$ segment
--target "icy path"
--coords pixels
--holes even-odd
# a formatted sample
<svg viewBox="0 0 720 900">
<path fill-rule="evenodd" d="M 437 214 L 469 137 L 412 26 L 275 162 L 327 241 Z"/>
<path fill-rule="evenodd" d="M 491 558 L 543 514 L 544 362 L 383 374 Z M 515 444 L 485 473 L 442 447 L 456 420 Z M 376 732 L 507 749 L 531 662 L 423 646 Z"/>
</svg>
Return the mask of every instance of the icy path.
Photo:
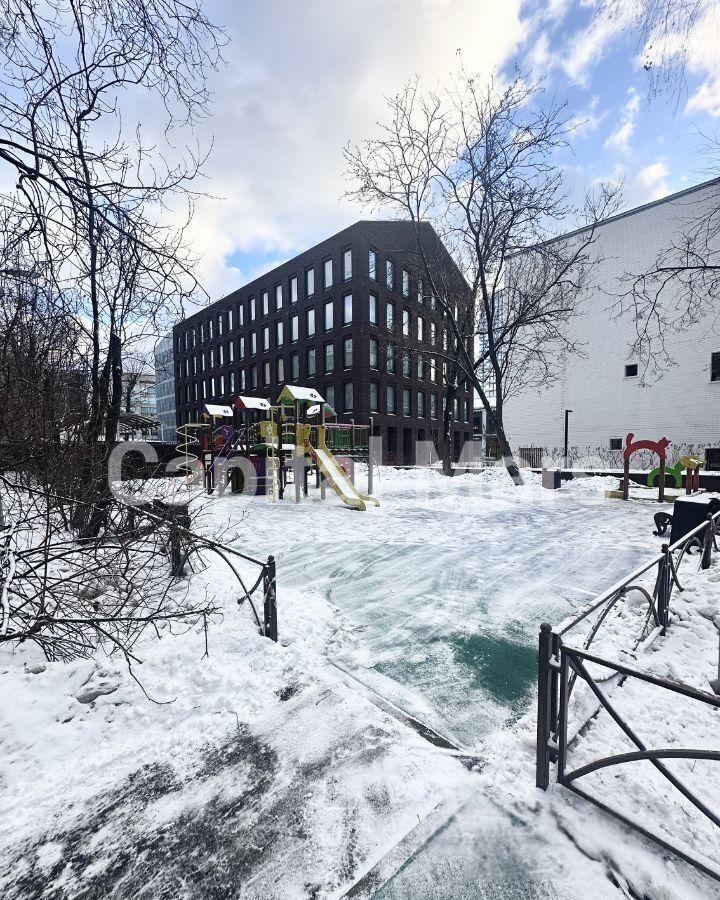
<svg viewBox="0 0 720 900">
<path fill-rule="evenodd" d="M 282 589 L 320 590 L 341 613 L 352 630 L 352 640 L 337 644 L 333 660 L 363 683 L 461 745 L 477 750 L 491 731 L 525 711 L 535 684 L 537 632 L 541 621 L 557 621 L 631 569 L 658 546 L 652 533 L 654 506 L 605 502 L 601 491 L 614 478 L 579 482 L 555 492 L 544 490 L 536 482 L 515 490 L 503 471 L 444 479 L 436 473 L 387 470 L 375 489 L 383 504 L 362 514 L 342 507 L 333 495 L 321 504 L 317 492 L 297 506 L 290 499 L 274 505 L 260 498 L 241 504 L 247 518 L 238 525 L 242 544 L 258 552 L 272 546 L 278 561 L 279 614 L 282 629 Z M 223 514 L 232 522 L 240 505 L 235 497 L 213 504 L 211 518 L 216 527 Z"/>
</svg>

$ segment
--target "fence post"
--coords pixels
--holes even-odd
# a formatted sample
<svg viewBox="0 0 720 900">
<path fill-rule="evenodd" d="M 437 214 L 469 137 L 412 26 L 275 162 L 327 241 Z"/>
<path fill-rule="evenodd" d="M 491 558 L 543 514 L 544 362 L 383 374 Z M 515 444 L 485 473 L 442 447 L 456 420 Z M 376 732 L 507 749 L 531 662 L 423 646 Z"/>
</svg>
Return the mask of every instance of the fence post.
<svg viewBox="0 0 720 900">
<path fill-rule="evenodd" d="M 714 521 L 712 515 L 708 513 L 706 520 L 707 524 L 704 532 L 703 541 L 703 545 L 701 561 L 701 569 L 706 569 L 710 567 L 712 554 L 714 531 Z"/>
<path fill-rule="evenodd" d="M 264 568 L 263 582 L 264 604 L 264 635 L 277 643 L 278 637 L 277 612 L 276 595 L 276 566 L 274 556 L 270 555 Z"/>
<path fill-rule="evenodd" d="M 664 635 L 668 623 L 671 581 L 672 577 L 672 572 L 669 557 L 669 545 L 665 543 L 660 547 L 663 555 L 659 563 L 657 591 L 657 600 L 658 622 Z"/>
<path fill-rule="evenodd" d="M 546 791 L 549 784 L 550 751 L 549 744 L 551 733 L 551 709 L 553 705 L 551 696 L 552 686 L 550 662 L 552 653 L 552 642 L 553 638 L 551 624 L 543 623 L 540 628 L 538 662 L 538 695 L 537 720 L 536 775 L 536 786 Z"/>
</svg>

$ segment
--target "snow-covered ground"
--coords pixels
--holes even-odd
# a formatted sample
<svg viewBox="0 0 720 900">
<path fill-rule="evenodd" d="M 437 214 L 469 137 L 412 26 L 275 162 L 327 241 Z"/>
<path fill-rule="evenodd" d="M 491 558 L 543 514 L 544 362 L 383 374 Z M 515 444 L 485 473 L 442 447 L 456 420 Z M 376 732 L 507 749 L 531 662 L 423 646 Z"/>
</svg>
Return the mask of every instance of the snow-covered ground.
<svg viewBox="0 0 720 900">
<path fill-rule="evenodd" d="M 191 591 L 223 598 L 224 618 L 211 626 L 208 657 L 201 632 L 146 642 L 138 674 L 152 703 L 113 657 L 72 664 L 43 664 L 31 648 L 0 654 L 0 796 L 0 837 L 3 847 L 0 894 L 9 898 L 319 898 L 344 896 L 394 898 L 646 897 L 667 899 L 720 896 L 713 885 L 557 786 L 545 794 L 534 789 L 534 699 L 538 623 L 559 620 L 655 552 L 659 542 L 652 535 L 654 505 L 604 500 L 603 493 L 616 479 L 577 480 L 554 492 L 541 489 L 538 476 L 516 490 L 503 472 L 491 471 L 445 479 L 436 472 L 384 470 L 374 488 L 382 507 L 360 513 L 344 508 L 334 496 L 274 504 L 263 498 L 194 498 L 198 528 L 258 557 L 277 556 L 280 644 L 259 637 L 247 606 L 237 609 L 234 578 L 217 558 L 189 581 Z M 691 562 L 693 587 L 676 604 L 682 620 L 642 663 L 700 686 L 712 652 L 713 609 L 717 613 L 720 566 L 697 575 Z M 459 753 L 432 745 L 404 722 L 405 711 L 462 747 Z M 652 787 L 636 801 L 670 822 L 669 806 Z M 597 719 L 598 746 L 611 741 L 606 723 Z M 704 853 L 712 855 L 709 832 L 697 831 Z M 634 791 L 630 772 L 620 790 Z M 611 626 L 623 638 L 623 617 Z"/>
</svg>

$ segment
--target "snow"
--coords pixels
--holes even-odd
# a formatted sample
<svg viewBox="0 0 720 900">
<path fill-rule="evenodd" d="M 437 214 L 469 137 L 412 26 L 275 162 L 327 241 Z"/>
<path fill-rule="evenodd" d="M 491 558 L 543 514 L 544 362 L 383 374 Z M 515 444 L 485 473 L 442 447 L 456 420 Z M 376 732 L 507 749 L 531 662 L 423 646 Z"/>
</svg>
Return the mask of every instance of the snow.
<svg viewBox="0 0 720 900">
<path fill-rule="evenodd" d="M 45 663 L 32 647 L 0 652 L 0 685 L 11 702 L 0 707 L 2 896 L 8 900 L 42 897 L 339 898 L 354 884 L 353 897 L 406 898 L 649 897 L 667 900 L 717 896 L 708 881 L 557 785 L 544 794 L 534 787 L 534 701 L 538 623 L 558 621 L 656 552 L 661 541 L 651 535 L 656 506 L 603 499 L 615 478 L 578 479 L 548 492 L 531 473 L 524 487 L 514 489 L 504 472 L 491 469 L 447 479 L 434 471 L 382 469 L 373 488 L 382 505 L 360 513 L 343 507 L 332 494 L 321 504 L 316 493 L 301 503 L 188 492 L 198 528 L 258 558 L 277 557 L 280 644 L 261 638 L 228 568 L 214 556 L 188 583 L 197 597 L 210 593 L 224 602 L 223 615 L 210 625 L 208 657 L 200 629 L 145 642 L 136 672 L 152 702 L 113 656 L 69 664 Z M 718 564 L 699 574 L 693 557 L 683 562 L 685 593 L 674 597 L 674 626 L 646 652 L 621 653 L 645 611 L 640 603 L 628 602 L 605 625 L 597 646 L 630 664 L 707 689 L 717 663 Z M 681 833 L 709 858 L 719 857 L 711 836 L 684 806 L 672 807 L 665 785 L 629 766 L 595 775 L 598 790 L 618 782 L 631 814 L 660 817 L 669 833 Z M 717 747 L 717 719 L 663 706 L 627 683 L 612 693 L 651 743 L 659 738 Z M 601 714 L 573 752 L 572 767 L 622 744 Z M 457 753 L 435 746 L 407 725 L 402 712 L 425 723 L 462 749 Z M 693 775 L 682 762 L 683 777 L 701 777 L 708 803 L 717 798 L 708 763 L 698 764 Z M 166 496 L 183 489 L 181 480 L 151 485 Z"/>
</svg>

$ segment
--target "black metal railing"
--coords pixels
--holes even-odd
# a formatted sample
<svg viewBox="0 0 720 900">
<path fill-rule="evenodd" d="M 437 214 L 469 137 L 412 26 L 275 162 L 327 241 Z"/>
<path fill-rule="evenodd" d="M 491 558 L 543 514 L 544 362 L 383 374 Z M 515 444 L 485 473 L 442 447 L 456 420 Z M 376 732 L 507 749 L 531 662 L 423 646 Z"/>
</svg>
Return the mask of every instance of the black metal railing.
<svg viewBox="0 0 720 900">
<path fill-rule="evenodd" d="M 679 567 L 695 547 L 700 550 L 700 568 L 709 568 L 713 552 L 719 551 L 717 539 L 720 516 L 718 511 L 673 545 L 662 544 L 661 552 L 558 626 L 542 624 L 539 637 L 536 772 L 536 785 L 544 790 L 549 786 L 551 765 L 555 763 L 557 781 L 708 875 L 720 881 L 720 870 L 713 863 L 666 839 L 648 824 L 639 823 L 623 813 L 613 798 L 602 798 L 592 795 L 578 786 L 578 780 L 601 769 L 641 760 L 648 760 L 685 799 L 716 827 L 720 828 L 720 814 L 709 807 L 664 765 L 663 759 L 720 760 L 720 750 L 685 748 L 648 748 L 629 722 L 623 718 L 587 668 L 589 662 L 610 672 L 609 679 L 636 679 L 685 698 L 715 708 L 720 708 L 720 697 L 668 679 L 658 677 L 591 653 L 590 648 L 611 611 L 632 592 L 638 592 L 647 599 L 648 607 L 640 633 L 635 637 L 634 650 L 648 645 L 664 633 L 671 623 L 670 608 L 674 590 L 683 591 L 678 576 Z M 574 723 L 576 735 L 599 710 L 605 710 L 637 749 L 629 753 L 601 756 L 589 764 L 573 769 L 568 767 L 568 755 L 573 743 L 569 738 L 569 702 L 578 679 L 585 684 L 597 701 L 596 710 L 586 713 L 585 722 Z M 590 626 L 580 648 L 570 643 L 582 622 Z M 652 590 L 636 582 L 654 569 L 656 573 Z"/>
<path fill-rule="evenodd" d="M 164 544 L 171 568 L 171 574 L 177 578 L 184 577 L 192 556 L 204 550 L 219 556 L 232 571 L 240 588 L 238 606 L 247 601 L 254 615 L 261 634 L 276 642 L 278 638 L 276 571 L 276 559 L 272 554 L 264 561 L 242 552 L 231 546 L 201 535 L 191 530 L 187 504 L 174 504 L 156 500 L 151 502 L 131 505 L 118 500 L 118 505 L 129 529 L 141 529 L 145 520 L 150 529 L 157 531 Z M 250 585 L 231 560 L 242 560 L 258 568 L 257 577 Z M 261 594 L 263 609 L 261 619 L 254 601 Z"/>
</svg>

